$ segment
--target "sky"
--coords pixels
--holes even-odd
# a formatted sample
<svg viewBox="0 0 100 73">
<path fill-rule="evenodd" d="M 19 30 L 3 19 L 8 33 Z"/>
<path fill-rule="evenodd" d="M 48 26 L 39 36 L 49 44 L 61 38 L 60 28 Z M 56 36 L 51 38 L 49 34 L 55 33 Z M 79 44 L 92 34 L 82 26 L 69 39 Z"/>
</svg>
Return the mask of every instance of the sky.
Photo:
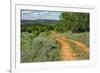
<svg viewBox="0 0 100 73">
<path fill-rule="evenodd" d="M 34 20 L 41 19 L 54 20 L 59 20 L 60 18 L 59 17 L 61 13 L 61 12 L 50 11 L 36 10 L 21 10 L 21 20 Z"/>
</svg>

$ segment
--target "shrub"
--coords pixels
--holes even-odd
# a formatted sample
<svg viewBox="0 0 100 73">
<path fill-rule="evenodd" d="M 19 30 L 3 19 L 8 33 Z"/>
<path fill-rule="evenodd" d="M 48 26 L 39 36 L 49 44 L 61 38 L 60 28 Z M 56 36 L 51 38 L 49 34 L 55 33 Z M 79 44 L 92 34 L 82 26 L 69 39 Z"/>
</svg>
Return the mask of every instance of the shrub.
<svg viewBox="0 0 100 73">
<path fill-rule="evenodd" d="M 54 61 L 59 59 L 59 56 L 58 58 L 59 55 L 58 56 L 59 53 L 59 48 L 57 43 L 56 42 L 56 41 L 49 37 L 46 37 L 48 36 L 43 33 L 42 32 L 39 36 L 32 41 L 32 50 L 33 48 L 36 52 L 36 54 L 34 55 L 36 55 L 34 59 L 36 61 Z M 55 57 L 56 55 L 56 59 Z"/>
<path fill-rule="evenodd" d="M 21 39 L 21 62 L 24 62 L 22 63 L 27 62 L 36 62 L 51 61 L 55 61 L 59 60 L 59 46 L 56 41 L 49 37 L 47 32 L 40 33 L 39 36 L 33 39 L 30 37 L 33 36 L 29 34 L 31 33 L 25 33 L 27 32 L 23 33 L 22 32 Z"/>
</svg>

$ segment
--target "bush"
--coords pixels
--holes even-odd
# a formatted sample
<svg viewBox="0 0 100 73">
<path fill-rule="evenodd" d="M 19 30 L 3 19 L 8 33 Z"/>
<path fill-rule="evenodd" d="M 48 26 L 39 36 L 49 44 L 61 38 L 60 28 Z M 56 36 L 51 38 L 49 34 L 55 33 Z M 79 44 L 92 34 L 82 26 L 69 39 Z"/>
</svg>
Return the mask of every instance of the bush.
<svg viewBox="0 0 100 73">
<path fill-rule="evenodd" d="M 21 37 L 22 37 L 21 44 L 21 62 L 36 62 L 51 61 L 55 61 L 59 60 L 59 46 L 56 41 L 49 37 L 48 38 L 48 33 L 44 32 L 42 33 L 40 33 L 40 35 L 32 40 L 31 37 L 32 36 L 28 34 L 30 33 L 23 33 Z"/>
<path fill-rule="evenodd" d="M 48 36 L 43 33 L 41 33 L 38 37 L 33 40 L 32 45 L 32 50 L 33 48 L 36 52 L 34 60 L 37 61 L 54 61 L 60 59 L 58 58 L 59 54 L 58 56 L 59 52 L 59 48 L 57 43 L 56 42 L 56 41 L 49 37 L 46 37 Z"/>
</svg>

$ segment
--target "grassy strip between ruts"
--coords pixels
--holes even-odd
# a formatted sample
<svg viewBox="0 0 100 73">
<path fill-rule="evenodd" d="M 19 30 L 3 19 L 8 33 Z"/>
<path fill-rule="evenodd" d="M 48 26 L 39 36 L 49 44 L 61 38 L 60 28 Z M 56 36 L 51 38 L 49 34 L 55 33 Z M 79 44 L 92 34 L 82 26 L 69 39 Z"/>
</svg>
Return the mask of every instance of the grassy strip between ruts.
<svg viewBox="0 0 100 73">
<path fill-rule="evenodd" d="M 81 42 L 87 46 L 88 48 L 89 46 L 89 32 L 79 33 L 67 33 L 65 32 L 61 34 L 63 36 L 69 39 Z"/>
<path fill-rule="evenodd" d="M 79 45 L 76 44 L 71 41 L 69 40 L 71 39 L 65 39 L 67 38 L 61 34 L 57 33 L 59 34 L 56 33 L 53 33 L 54 36 L 56 34 L 56 37 L 59 38 L 63 39 L 65 41 L 69 44 L 71 48 L 70 49 L 77 54 L 74 55 L 77 57 L 77 60 L 85 60 L 89 59 L 89 52 L 87 53 L 83 50 L 81 49 Z M 61 38 L 62 36 L 63 38 Z M 75 41 L 74 39 L 73 41 Z M 64 38 L 64 37 L 65 37 L 65 38 Z"/>
<path fill-rule="evenodd" d="M 79 46 L 72 42 L 68 40 L 65 41 L 68 42 L 70 46 L 72 51 L 76 53 L 76 56 L 78 60 L 85 60 L 89 59 L 89 54 L 86 53 L 82 50 L 81 50 Z"/>
</svg>

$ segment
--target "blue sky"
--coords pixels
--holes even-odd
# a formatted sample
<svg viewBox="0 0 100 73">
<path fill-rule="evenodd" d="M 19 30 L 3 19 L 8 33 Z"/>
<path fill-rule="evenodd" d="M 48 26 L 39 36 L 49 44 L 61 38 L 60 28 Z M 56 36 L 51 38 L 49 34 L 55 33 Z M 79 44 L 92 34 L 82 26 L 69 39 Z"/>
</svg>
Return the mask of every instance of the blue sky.
<svg viewBox="0 0 100 73">
<path fill-rule="evenodd" d="M 59 17 L 61 13 L 62 12 L 49 11 L 35 10 L 21 10 L 21 20 L 33 20 L 42 19 L 55 20 L 59 20 L 60 18 Z"/>
</svg>

